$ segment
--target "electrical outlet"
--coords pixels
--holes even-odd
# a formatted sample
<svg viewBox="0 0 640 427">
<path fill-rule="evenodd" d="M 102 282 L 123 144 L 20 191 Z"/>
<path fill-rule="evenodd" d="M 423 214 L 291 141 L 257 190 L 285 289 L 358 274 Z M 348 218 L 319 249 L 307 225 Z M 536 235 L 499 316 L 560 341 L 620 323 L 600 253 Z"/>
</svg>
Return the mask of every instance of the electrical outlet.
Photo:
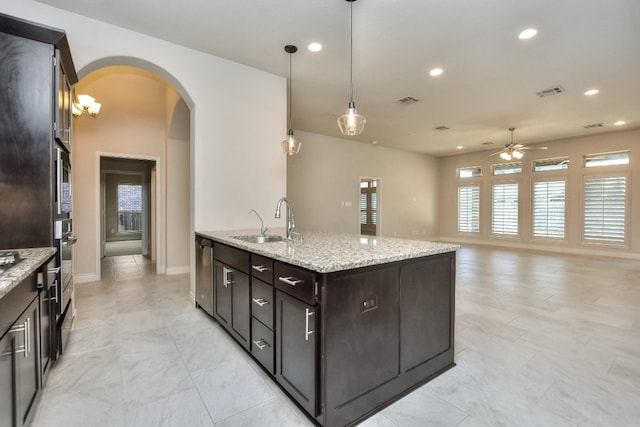
<svg viewBox="0 0 640 427">
<path fill-rule="evenodd" d="M 378 308 L 377 300 L 377 296 L 372 296 L 362 301 L 361 304 L 362 312 L 364 313 Z"/>
</svg>

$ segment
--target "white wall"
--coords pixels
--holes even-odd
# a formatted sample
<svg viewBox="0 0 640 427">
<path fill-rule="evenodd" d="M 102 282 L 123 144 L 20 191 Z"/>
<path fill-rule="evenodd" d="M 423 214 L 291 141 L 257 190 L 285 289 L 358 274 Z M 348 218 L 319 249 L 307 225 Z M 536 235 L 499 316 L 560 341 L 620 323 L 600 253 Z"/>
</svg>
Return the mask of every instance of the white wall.
<svg viewBox="0 0 640 427">
<path fill-rule="evenodd" d="M 286 131 L 286 84 L 283 78 L 213 56 L 29 0 L 0 0 L 0 8 L 4 13 L 66 30 L 76 67 L 81 77 L 105 65 L 128 65 L 139 66 L 158 74 L 176 88 L 191 110 L 191 168 L 193 176 L 192 229 L 203 230 L 255 226 L 246 213 L 251 207 L 264 212 L 273 209 L 274 203 L 286 191 L 286 159 L 281 153 L 279 143 Z M 86 248 L 89 257 L 96 257 L 95 249 Z M 76 217 L 89 214 L 93 212 L 77 212 Z M 77 246 L 76 253 L 84 250 Z"/>
<path fill-rule="evenodd" d="M 288 174 L 287 197 L 293 204 L 297 228 L 350 233 L 359 233 L 359 185 L 361 176 L 381 179 L 379 191 L 379 232 L 380 236 L 422 239 L 429 239 L 437 236 L 438 174 L 437 158 L 357 142 L 347 139 L 334 138 L 296 130 L 296 137 L 302 141 L 300 154 L 288 157 Z M 284 219 L 280 226 L 285 226 Z"/>
<path fill-rule="evenodd" d="M 498 177 L 491 176 L 491 164 L 504 163 L 498 156 L 489 157 L 490 151 L 445 157 L 440 160 L 441 197 L 439 201 L 440 239 L 456 242 L 484 244 L 585 254 L 637 258 L 640 253 L 640 173 L 640 129 L 636 129 L 547 142 L 537 145 L 548 146 L 548 150 L 532 150 L 527 152 L 522 160 L 523 174 Z M 584 176 L 609 172 L 622 173 L 629 175 L 628 195 L 629 199 L 629 246 L 625 248 L 614 248 L 583 244 L 582 239 L 582 192 Z M 566 191 L 566 238 L 564 242 L 552 242 L 532 238 L 531 192 L 532 180 L 539 177 L 552 178 L 567 178 Z M 516 238 L 502 238 L 492 237 L 490 228 L 491 208 L 491 183 L 505 179 L 512 180 L 519 183 L 520 193 L 519 217 L 520 233 Z M 480 185 L 480 209 L 481 231 L 476 235 L 457 232 L 457 189 L 460 184 L 475 182 Z M 588 169 L 583 167 L 583 156 L 589 154 L 631 150 L 631 165 Z M 535 159 L 543 159 L 569 156 L 569 169 L 565 171 L 532 172 L 531 162 Z M 484 177 L 462 180 L 457 178 L 456 170 L 461 167 L 483 166 Z"/>
</svg>

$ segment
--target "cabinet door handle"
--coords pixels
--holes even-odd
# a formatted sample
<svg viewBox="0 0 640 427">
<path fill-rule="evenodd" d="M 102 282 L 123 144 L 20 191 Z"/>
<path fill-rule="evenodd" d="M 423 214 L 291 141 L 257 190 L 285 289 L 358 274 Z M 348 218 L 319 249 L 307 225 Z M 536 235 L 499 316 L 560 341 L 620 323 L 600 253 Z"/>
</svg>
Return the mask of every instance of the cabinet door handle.
<svg viewBox="0 0 640 427">
<path fill-rule="evenodd" d="M 253 269 L 261 273 L 270 270 L 268 267 L 260 265 L 252 265 L 252 269 Z"/>
<path fill-rule="evenodd" d="M 266 300 L 261 298 L 253 298 L 253 302 L 260 306 L 261 307 L 265 306 L 265 305 L 269 304 L 269 301 Z"/>
<path fill-rule="evenodd" d="M 261 340 L 254 340 L 253 342 L 259 350 L 262 350 L 269 346 L 263 339 L 259 339 Z"/>
<path fill-rule="evenodd" d="M 309 330 L 309 317 L 315 314 L 314 311 L 309 310 L 311 309 L 306 308 L 305 311 L 305 340 L 308 341 L 309 339 L 309 335 L 310 335 L 314 332 L 313 330 Z"/>
<path fill-rule="evenodd" d="M 14 351 L 16 354 L 25 352 L 25 357 L 27 357 L 26 348 L 27 341 L 26 340 L 27 336 L 26 327 L 26 322 L 21 324 L 13 326 L 9 329 L 8 333 L 14 333 L 23 332 L 25 340 L 24 345 L 15 347 Z M 12 354 L 11 350 L 0 355 L 2 356 L 9 356 Z"/>
<path fill-rule="evenodd" d="M 26 359 L 31 351 L 31 344 L 30 340 L 31 336 L 31 325 L 30 318 L 29 316 L 26 320 L 25 325 L 25 331 L 24 335 L 25 339 L 25 349 L 24 356 Z"/>
<path fill-rule="evenodd" d="M 224 285 L 224 287 L 227 287 L 233 283 L 232 276 L 233 270 L 227 267 L 223 267 Z"/>
<path fill-rule="evenodd" d="M 296 279 L 293 277 L 289 276 L 285 277 L 280 276 L 279 275 L 278 280 L 282 282 L 295 287 L 296 286 L 303 283 L 305 282 L 302 280 Z"/>
</svg>

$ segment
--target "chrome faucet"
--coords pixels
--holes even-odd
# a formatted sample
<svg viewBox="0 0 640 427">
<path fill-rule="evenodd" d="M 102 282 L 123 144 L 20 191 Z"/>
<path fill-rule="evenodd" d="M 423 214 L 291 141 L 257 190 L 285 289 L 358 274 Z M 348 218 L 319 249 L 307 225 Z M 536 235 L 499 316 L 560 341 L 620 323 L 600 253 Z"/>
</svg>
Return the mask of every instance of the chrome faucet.
<svg viewBox="0 0 640 427">
<path fill-rule="evenodd" d="M 269 229 L 265 227 L 264 228 L 264 223 L 261 217 L 255 209 L 251 209 L 248 213 L 248 214 L 255 213 L 261 223 L 261 235 L 265 237 L 266 233 Z"/>
<path fill-rule="evenodd" d="M 287 239 L 292 240 L 292 236 L 295 231 L 295 224 L 294 217 L 291 205 L 285 197 L 282 197 L 278 202 L 276 207 L 275 218 L 281 218 L 281 206 L 284 201 L 287 205 L 288 214 L 287 221 Z M 302 240 L 302 235 L 300 235 L 300 236 Z M 298 234 L 300 233 L 295 233 Z"/>
</svg>

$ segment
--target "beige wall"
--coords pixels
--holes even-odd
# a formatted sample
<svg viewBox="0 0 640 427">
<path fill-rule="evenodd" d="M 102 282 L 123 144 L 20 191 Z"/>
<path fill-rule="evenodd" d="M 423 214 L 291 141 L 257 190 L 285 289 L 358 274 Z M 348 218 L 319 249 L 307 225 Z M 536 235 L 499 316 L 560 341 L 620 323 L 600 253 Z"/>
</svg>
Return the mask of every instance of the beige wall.
<svg viewBox="0 0 640 427">
<path fill-rule="evenodd" d="M 298 228 L 349 233 L 359 233 L 359 183 L 361 177 L 380 178 L 379 199 L 379 235 L 427 239 L 437 236 L 438 175 L 437 158 L 400 151 L 344 139 L 333 138 L 296 130 L 296 136 L 303 144 L 299 155 L 288 157 L 288 174 L 287 197 L 292 202 Z M 284 218 L 279 225 L 285 227 Z"/>
<path fill-rule="evenodd" d="M 491 165 L 502 161 L 498 156 L 489 157 L 490 151 L 445 157 L 440 160 L 441 197 L 439 201 L 440 239 L 457 242 L 466 242 L 587 254 L 637 257 L 640 253 L 640 173 L 640 130 L 635 129 L 549 142 L 537 145 L 547 146 L 548 150 L 534 150 L 527 152 L 522 160 L 524 173 L 500 178 L 491 176 Z M 618 172 L 628 175 L 629 221 L 629 247 L 620 249 L 584 244 L 581 239 L 582 227 L 582 188 L 584 177 L 601 173 Z M 538 177 L 563 177 L 567 179 L 566 230 L 566 238 L 564 242 L 552 242 L 533 239 L 531 227 L 531 195 L 532 181 Z M 491 206 L 491 184 L 502 180 L 514 180 L 520 184 L 520 204 L 519 209 L 520 223 L 520 235 L 514 239 L 492 237 L 490 230 Z M 481 230 L 478 236 L 457 232 L 457 189 L 460 184 L 474 182 L 479 183 L 481 196 L 480 205 Z M 588 169 L 583 167 L 583 155 L 624 150 L 631 150 L 631 165 Z M 567 171 L 551 171 L 532 173 L 531 160 L 568 156 L 571 164 Z M 485 175 L 481 178 L 459 180 L 456 176 L 456 169 L 470 166 L 482 166 Z"/>
</svg>

